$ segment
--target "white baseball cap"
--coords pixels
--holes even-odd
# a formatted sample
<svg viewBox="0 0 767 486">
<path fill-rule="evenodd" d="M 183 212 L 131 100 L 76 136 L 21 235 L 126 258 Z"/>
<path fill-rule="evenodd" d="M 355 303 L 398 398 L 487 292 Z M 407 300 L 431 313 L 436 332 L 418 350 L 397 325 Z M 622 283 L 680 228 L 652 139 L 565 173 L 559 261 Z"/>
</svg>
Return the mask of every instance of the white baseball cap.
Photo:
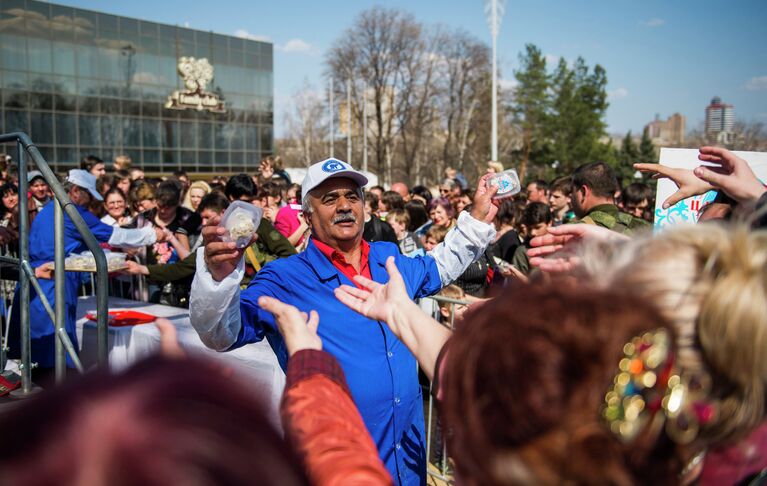
<svg viewBox="0 0 767 486">
<path fill-rule="evenodd" d="M 68 174 L 67 181 L 83 189 L 87 189 L 94 198 L 99 201 L 103 201 L 103 197 L 101 195 L 96 189 L 96 177 L 87 171 L 79 169 L 71 169 Z"/>
<path fill-rule="evenodd" d="M 328 179 L 342 177 L 351 179 L 357 183 L 360 187 L 364 187 L 368 182 L 368 178 L 362 173 L 355 170 L 347 163 L 334 158 L 329 158 L 316 163 L 309 167 L 306 175 L 302 183 L 302 204 L 307 200 L 308 193 Z"/>
<path fill-rule="evenodd" d="M 44 182 L 45 180 L 41 172 L 37 170 L 33 170 L 28 172 L 27 177 L 28 182 L 30 183 L 36 178 L 42 178 Z"/>
</svg>

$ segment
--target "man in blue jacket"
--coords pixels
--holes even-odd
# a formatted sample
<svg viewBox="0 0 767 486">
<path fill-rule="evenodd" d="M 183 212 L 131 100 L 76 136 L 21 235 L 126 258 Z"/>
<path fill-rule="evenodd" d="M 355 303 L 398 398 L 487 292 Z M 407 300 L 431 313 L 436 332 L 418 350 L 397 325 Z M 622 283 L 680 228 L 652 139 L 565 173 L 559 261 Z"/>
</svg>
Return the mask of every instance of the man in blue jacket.
<svg viewBox="0 0 767 486">
<path fill-rule="evenodd" d="M 93 198 L 101 202 L 102 196 L 96 191 L 96 178 L 85 170 L 71 169 L 63 185 L 73 204 L 96 239 L 112 246 L 134 248 L 153 243 L 164 238 L 162 230 L 152 227 L 137 229 L 126 229 L 113 227 L 102 222 L 87 209 Z M 30 288 L 30 303 L 29 312 L 32 361 L 38 364 L 38 368 L 33 369 L 33 380 L 44 386 L 52 381 L 55 358 L 55 328 L 34 288 Z M 55 256 L 54 225 L 55 201 L 51 200 L 44 205 L 32 223 L 29 235 L 29 263 L 35 270 L 42 265 L 53 261 Z M 65 288 L 65 329 L 74 346 L 78 348 L 76 325 L 77 294 L 81 274 L 66 271 Z M 65 256 L 88 250 L 83 239 L 69 216 L 64 214 L 64 238 Z M 18 287 L 14 297 L 13 311 L 11 317 L 9 343 L 10 347 L 9 358 L 21 358 L 20 335 L 19 295 Z M 55 307 L 55 281 L 43 278 L 39 283 L 50 305 Z"/>
<path fill-rule="evenodd" d="M 305 252 L 267 264 L 240 295 L 239 284 L 243 271 L 242 254 L 231 244 L 220 241 L 225 229 L 209 226 L 202 231 L 207 245 L 197 253 L 197 268 L 190 299 L 191 322 L 206 345 L 221 352 L 267 338 L 284 370 L 287 363 L 287 350 L 272 315 L 257 306 L 258 298 L 263 295 L 274 297 L 307 313 L 316 309 L 322 322 L 318 331 L 325 350 L 336 357 L 344 370 L 353 398 L 378 448 L 381 458 L 397 484 L 414 485 L 425 484 L 425 439 L 421 392 L 418 384 L 416 360 L 385 324 L 365 318 L 336 300 L 333 290 L 342 284 L 354 285 L 351 278 L 358 273 L 382 284 L 389 280 L 385 265 L 387 257 L 394 256 L 412 299 L 432 295 L 459 276 L 484 250 L 496 234 L 491 222 L 497 210 L 491 201 L 495 190 L 487 187 L 484 178 L 480 180 L 471 214 L 461 213 L 456 227 L 430 255 L 412 258 L 401 255 L 396 245 L 388 242 L 367 243 L 362 237 L 364 222 L 362 187 L 368 182 L 366 177 L 338 159 L 328 159 L 310 166 L 302 185 L 303 212 L 312 230 L 312 237 Z"/>
</svg>

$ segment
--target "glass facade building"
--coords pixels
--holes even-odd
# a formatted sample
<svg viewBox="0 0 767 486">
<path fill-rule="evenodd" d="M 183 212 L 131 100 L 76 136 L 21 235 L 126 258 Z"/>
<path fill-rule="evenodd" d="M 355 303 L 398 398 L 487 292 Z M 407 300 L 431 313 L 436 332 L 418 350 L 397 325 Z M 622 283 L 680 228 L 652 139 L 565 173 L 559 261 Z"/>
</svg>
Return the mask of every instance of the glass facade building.
<svg viewBox="0 0 767 486">
<path fill-rule="evenodd" d="M 95 154 L 110 163 L 116 155 L 127 154 L 147 172 L 168 172 L 182 168 L 191 172 L 251 172 L 261 157 L 273 151 L 273 44 L 29 0 L 0 0 L 0 133 L 23 131 L 29 134 L 54 170 L 62 171 L 76 166 L 84 155 Z M 208 59 L 214 70 L 213 78 L 205 90 L 220 96 L 225 103 L 226 113 L 164 108 L 169 96 L 176 90 L 184 90 L 184 81 L 177 72 L 177 62 L 183 56 Z"/>
</svg>

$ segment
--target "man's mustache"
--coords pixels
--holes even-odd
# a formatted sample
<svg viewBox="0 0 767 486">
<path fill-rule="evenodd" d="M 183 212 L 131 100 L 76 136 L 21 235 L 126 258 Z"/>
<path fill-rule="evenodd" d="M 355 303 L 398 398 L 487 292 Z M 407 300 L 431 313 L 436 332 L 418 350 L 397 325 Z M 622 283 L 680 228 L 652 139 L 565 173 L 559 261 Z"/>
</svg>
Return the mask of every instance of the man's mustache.
<svg viewBox="0 0 767 486">
<path fill-rule="evenodd" d="M 351 213 L 344 213 L 335 216 L 332 221 L 332 224 L 336 224 L 346 222 L 352 222 L 352 223 L 356 222 L 356 217 Z"/>
</svg>

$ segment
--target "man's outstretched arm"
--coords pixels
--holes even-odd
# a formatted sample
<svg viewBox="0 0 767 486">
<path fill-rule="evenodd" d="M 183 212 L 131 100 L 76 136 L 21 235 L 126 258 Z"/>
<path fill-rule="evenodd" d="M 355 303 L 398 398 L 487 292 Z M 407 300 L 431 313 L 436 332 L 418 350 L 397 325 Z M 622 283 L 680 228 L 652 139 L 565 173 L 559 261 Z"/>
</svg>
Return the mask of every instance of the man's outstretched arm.
<svg viewBox="0 0 767 486">
<path fill-rule="evenodd" d="M 204 247 L 197 250 L 196 271 L 190 294 L 190 321 L 205 345 L 220 352 L 230 348 L 235 342 L 242 326 L 240 314 L 240 284 L 244 271 L 243 255 L 244 249 L 237 249 L 234 243 L 221 241 L 226 229 L 218 227 L 219 217 L 211 219 L 202 232 Z"/>
<path fill-rule="evenodd" d="M 497 187 L 488 187 L 487 182 L 491 175 L 486 175 L 480 178 L 473 202 L 471 214 L 463 212 L 459 215 L 456 227 L 447 234 L 444 241 L 432 250 L 430 254 L 436 261 L 441 283 L 443 287 L 457 279 L 466 269 L 469 265 L 478 259 L 495 237 L 496 231 L 492 223 L 497 211 L 496 203 L 492 198 L 497 191 Z"/>
</svg>

